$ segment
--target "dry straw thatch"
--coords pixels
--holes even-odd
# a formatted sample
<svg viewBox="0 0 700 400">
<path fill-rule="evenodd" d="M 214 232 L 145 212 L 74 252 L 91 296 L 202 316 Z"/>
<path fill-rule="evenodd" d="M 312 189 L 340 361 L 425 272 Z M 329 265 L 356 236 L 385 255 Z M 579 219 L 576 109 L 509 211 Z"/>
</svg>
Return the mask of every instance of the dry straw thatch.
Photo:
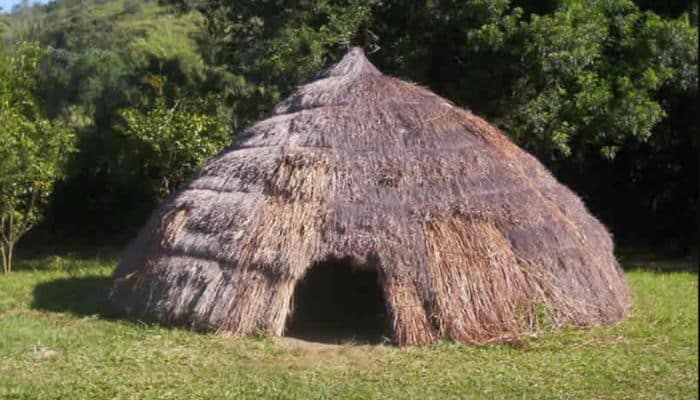
<svg viewBox="0 0 700 400">
<path fill-rule="evenodd" d="M 617 322 L 626 314 L 629 304 L 628 288 L 613 252 L 612 238 L 573 192 L 557 182 L 536 159 L 512 143 L 504 134 L 484 120 L 421 87 L 381 74 L 356 47 L 337 63 L 276 107 L 272 115 L 243 132 L 232 146 L 211 159 L 191 181 L 156 210 L 135 241 L 126 250 L 116 271 L 111 302 L 125 313 L 154 318 L 162 322 L 215 327 L 223 334 L 237 336 L 261 331 L 283 336 L 295 286 L 310 266 L 328 259 L 350 258 L 361 268 L 376 268 L 385 299 L 392 339 L 399 345 L 426 344 L 442 338 L 480 344 L 535 330 L 545 314 L 550 324 L 588 326 Z"/>
</svg>

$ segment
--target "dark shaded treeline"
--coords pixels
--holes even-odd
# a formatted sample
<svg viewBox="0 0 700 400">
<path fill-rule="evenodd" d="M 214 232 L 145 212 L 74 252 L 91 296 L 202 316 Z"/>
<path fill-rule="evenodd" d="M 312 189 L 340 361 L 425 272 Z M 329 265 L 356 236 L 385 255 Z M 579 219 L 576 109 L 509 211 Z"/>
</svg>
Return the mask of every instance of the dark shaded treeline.
<svg viewBox="0 0 700 400">
<path fill-rule="evenodd" d="M 53 118 L 64 120 L 79 133 L 79 151 L 72 160 L 67 179 L 58 186 L 46 227 L 55 233 L 102 238 L 126 237 L 144 222 L 149 211 L 188 176 L 202 161 L 229 142 L 231 136 L 270 112 L 272 105 L 344 53 L 349 45 L 363 45 L 372 61 L 386 73 L 414 81 L 496 123 L 518 143 L 539 157 L 559 178 L 583 197 L 591 210 L 605 222 L 621 244 L 680 244 L 687 249 L 697 238 L 697 25 L 698 7 L 695 1 L 483 1 L 331 1 L 271 0 L 251 3 L 210 0 L 137 1 L 125 0 L 58 0 L 46 6 L 22 10 L 5 17 L 4 40 L 7 51 L 16 40 L 31 40 L 53 48 L 43 60 L 36 90 Z"/>
</svg>

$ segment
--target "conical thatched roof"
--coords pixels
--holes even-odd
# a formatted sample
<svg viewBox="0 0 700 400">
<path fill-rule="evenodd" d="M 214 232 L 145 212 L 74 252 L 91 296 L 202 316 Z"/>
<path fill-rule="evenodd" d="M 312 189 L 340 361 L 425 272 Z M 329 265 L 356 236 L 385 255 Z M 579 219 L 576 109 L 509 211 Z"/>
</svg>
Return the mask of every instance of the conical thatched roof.
<svg viewBox="0 0 700 400">
<path fill-rule="evenodd" d="M 359 268 L 376 268 L 384 294 L 393 340 L 400 345 L 428 343 L 440 338 L 481 343 L 533 330 L 544 313 L 551 324 L 586 326 L 616 322 L 625 315 L 628 305 L 628 289 L 613 253 L 613 243 L 607 230 L 590 214 L 576 195 L 556 181 L 536 159 L 516 146 L 493 125 L 425 89 L 380 73 L 365 57 L 361 49 L 352 49 L 342 60 L 278 105 L 271 116 L 244 131 L 232 146 L 206 163 L 197 176 L 156 211 L 126 252 L 116 272 L 111 301 L 126 313 L 154 318 L 163 322 L 216 327 L 222 333 L 235 336 L 263 331 L 282 336 L 295 286 L 310 266 L 330 258 L 352 258 Z"/>
</svg>

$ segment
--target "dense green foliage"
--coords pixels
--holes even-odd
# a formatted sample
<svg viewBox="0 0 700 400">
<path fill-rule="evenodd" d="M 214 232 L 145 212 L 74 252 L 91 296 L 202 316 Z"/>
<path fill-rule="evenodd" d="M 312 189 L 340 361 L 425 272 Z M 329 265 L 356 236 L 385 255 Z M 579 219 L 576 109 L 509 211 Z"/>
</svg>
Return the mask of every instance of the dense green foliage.
<svg viewBox="0 0 700 400">
<path fill-rule="evenodd" d="M 23 10 L 10 17 L 5 38 L 9 46 L 18 39 L 38 42 L 54 49 L 41 61 L 37 92 L 51 116 L 68 121 L 79 136 L 78 152 L 69 165 L 68 178 L 57 187 L 51 221 L 62 230 L 69 228 L 80 234 L 113 234 L 139 225 L 155 204 L 181 183 L 200 163 L 230 142 L 231 135 L 226 127 L 227 115 L 218 99 L 223 90 L 218 70 L 205 62 L 205 50 L 200 44 L 206 36 L 204 16 L 197 12 L 179 12 L 152 1 L 66 1 L 52 2 L 44 7 Z"/>
<path fill-rule="evenodd" d="M 105 317 L 104 298 L 117 257 L 52 256 L 21 260 L 13 278 L 0 280 L 0 398 L 16 399 L 39 398 L 98 399 L 129 398 L 186 399 L 198 398 L 375 399 L 517 398 L 522 399 L 693 399 L 698 397 L 698 281 L 696 273 L 651 271 L 662 266 L 674 269 L 682 265 L 678 260 L 653 266 L 646 260 L 627 273 L 635 306 L 630 318 L 613 327 L 545 332 L 510 344 L 479 346 L 443 342 L 423 348 L 398 348 L 390 346 L 327 346 L 291 348 L 264 338 L 238 340 Z"/>
<path fill-rule="evenodd" d="M 269 0 L 258 2 L 206 0 L 135 1 L 131 0 L 58 0 L 47 6 L 23 10 L 7 17 L 5 39 L 9 50 L 19 38 L 54 48 L 42 60 L 37 90 L 50 116 L 68 121 L 80 137 L 79 151 L 71 163 L 68 179 L 57 189 L 52 219 L 58 227 L 74 226 L 79 213 L 95 232 L 114 232 L 139 225 L 153 205 L 174 189 L 207 157 L 230 142 L 232 136 L 269 112 L 276 103 L 353 45 L 362 45 L 376 64 L 387 73 L 413 80 L 493 121 L 521 145 L 542 159 L 562 181 L 572 186 L 622 240 L 680 239 L 689 244 L 696 235 L 698 126 L 693 112 L 698 106 L 698 5 L 692 1 L 663 2 L 620 0 L 474 0 L 470 1 L 346 0 L 341 1 Z"/>
<path fill-rule="evenodd" d="M 36 81 L 37 65 L 43 53 L 42 49 L 37 46 L 20 43 L 13 56 L 6 56 L 0 52 L 0 257 L 5 275 L 11 271 L 14 246 L 19 239 L 40 220 L 55 181 L 63 175 L 65 162 L 72 148 L 74 138 L 72 131 L 63 126 L 60 121 L 52 121 L 45 116 L 40 103 L 33 94 Z"/>
<path fill-rule="evenodd" d="M 166 196 L 183 183 L 190 173 L 209 157 L 229 143 L 230 139 L 226 125 L 223 121 L 199 111 L 199 104 L 181 103 L 177 102 L 171 107 L 166 107 L 166 100 L 161 97 L 157 99 L 153 108 L 146 111 L 130 108 L 122 112 L 124 123 L 122 130 L 133 145 L 130 157 L 135 157 L 134 168 L 144 168 L 143 176 L 154 176 L 161 179 L 151 185 L 158 187 L 160 196 Z"/>
</svg>

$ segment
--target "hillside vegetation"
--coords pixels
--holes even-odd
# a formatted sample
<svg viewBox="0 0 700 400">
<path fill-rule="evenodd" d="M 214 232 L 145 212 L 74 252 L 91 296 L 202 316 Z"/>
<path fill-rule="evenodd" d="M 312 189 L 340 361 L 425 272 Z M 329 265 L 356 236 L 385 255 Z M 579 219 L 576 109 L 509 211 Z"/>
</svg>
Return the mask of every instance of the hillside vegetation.
<svg viewBox="0 0 700 400">
<path fill-rule="evenodd" d="M 230 143 L 237 133 L 271 111 L 273 105 L 330 63 L 339 59 L 350 45 L 361 45 L 382 71 L 419 83 L 498 124 L 520 145 L 537 155 L 559 178 L 581 194 L 593 212 L 611 228 L 619 241 L 650 244 L 679 243 L 682 250 L 694 242 L 697 204 L 697 122 L 698 5 L 693 1 L 664 2 L 623 0 L 605 1 L 563 0 L 390 1 L 362 0 L 340 1 L 279 0 L 251 2 L 200 0 L 56 0 L 47 5 L 21 9 L 1 17 L 5 57 L 19 57 L 18 43 L 30 42 L 46 50 L 37 63 L 31 90 L 47 117 L 72 128 L 78 136 L 77 150 L 72 156 L 64 178 L 59 180 L 48 214 L 48 229 L 90 238 L 128 234 L 142 224 L 150 210 L 183 182 L 207 158 Z"/>
</svg>

